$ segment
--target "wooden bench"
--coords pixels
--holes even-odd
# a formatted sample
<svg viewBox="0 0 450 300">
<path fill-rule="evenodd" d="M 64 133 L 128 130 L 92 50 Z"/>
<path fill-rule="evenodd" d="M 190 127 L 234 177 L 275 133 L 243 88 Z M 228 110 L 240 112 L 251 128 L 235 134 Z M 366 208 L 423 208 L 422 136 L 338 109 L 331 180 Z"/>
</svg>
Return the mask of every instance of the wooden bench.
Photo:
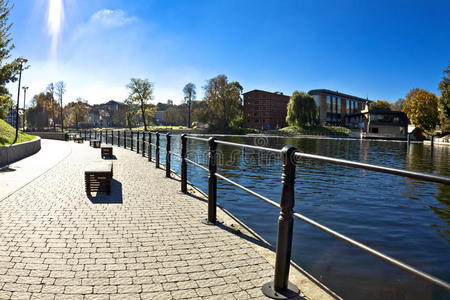
<svg viewBox="0 0 450 300">
<path fill-rule="evenodd" d="M 74 142 L 80 143 L 84 143 L 84 142 L 83 138 L 79 137 L 75 137 L 73 138 Z"/>
<path fill-rule="evenodd" d="M 106 162 L 103 161 L 99 162 L 94 162 L 88 165 L 85 171 L 85 186 L 87 195 L 91 195 L 91 192 L 105 192 L 109 195 L 111 191 L 111 180 L 113 176 L 113 166 L 112 162 Z"/>
<path fill-rule="evenodd" d="M 103 158 L 107 157 L 112 158 L 113 156 L 113 150 L 111 146 L 102 146 L 101 149 L 101 157 Z"/>
<path fill-rule="evenodd" d="M 90 140 L 90 146 L 93 146 L 95 148 L 100 148 L 101 146 L 101 141 L 99 140 Z"/>
</svg>

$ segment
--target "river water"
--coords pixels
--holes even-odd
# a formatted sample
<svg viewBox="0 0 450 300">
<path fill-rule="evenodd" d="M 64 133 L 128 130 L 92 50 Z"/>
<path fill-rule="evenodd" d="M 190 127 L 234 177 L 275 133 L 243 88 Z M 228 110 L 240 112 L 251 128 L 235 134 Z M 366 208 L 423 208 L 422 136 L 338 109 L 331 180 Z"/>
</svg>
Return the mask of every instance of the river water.
<svg viewBox="0 0 450 300">
<path fill-rule="evenodd" d="M 450 281 L 450 186 L 315 161 L 303 158 L 296 167 L 295 210 L 320 223 L 386 254 L 446 281 Z M 295 218 L 292 254 L 292 259 L 340 296 L 349 299 L 450 299 L 450 293 L 413 276 L 363 252 Z M 437 146 L 432 150 L 429 145 L 401 142 L 342 139 L 235 137 L 227 136 L 219 139 L 235 142 L 281 149 L 285 145 L 292 145 L 303 152 L 404 169 L 450 176 L 450 146 Z M 217 172 L 275 201 L 279 201 L 281 189 L 281 162 L 278 156 L 240 149 L 236 147 L 218 145 L 219 163 Z M 278 209 L 218 179 L 218 204 L 228 210 L 272 244 L 276 244 Z M 188 157 L 207 166 L 208 147 L 207 142 L 188 140 Z M 198 167 L 188 164 L 188 180 L 201 189 L 207 192 L 207 174 Z M 172 140 L 172 151 L 180 153 L 180 135 L 173 135 Z M 173 156 L 171 168 L 180 173 L 180 161 Z M 165 137 L 161 136 L 161 149 L 165 149 Z M 161 158 L 164 163 L 165 152 L 161 152 Z"/>
</svg>

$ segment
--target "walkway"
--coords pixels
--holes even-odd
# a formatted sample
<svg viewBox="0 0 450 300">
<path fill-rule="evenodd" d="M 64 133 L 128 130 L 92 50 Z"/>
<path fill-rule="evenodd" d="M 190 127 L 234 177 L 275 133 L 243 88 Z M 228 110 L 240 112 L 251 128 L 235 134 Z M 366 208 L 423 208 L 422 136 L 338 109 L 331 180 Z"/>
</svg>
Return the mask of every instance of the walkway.
<svg viewBox="0 0 450 300">
<path fill-rule="evenodd" d="M 89 162 L 100 159 L 100 150 L 89 147 L 87 143 L 59 142 L 70 146 L 70 155 L 44 174 L 0 202 L 0 299 L 201 299 L 231 299 L 264 298 L 260 287 L 273 278 L 273 255 L 256 236 L 249 233 L 241 227 L 242 234 L 232 234 L 231 225 L 240 226 L 223 211 L 218 210 L 218 219 L 224 220 L 224 225 L 208 226 L 200 222 L 206 215 L 207 205 L 200 196 L 179 194 L 180 185 L 178 180 L 164 178 L 165 172 L 157 169 L 143 157 L 131 151 L 114 147 L 114 177 L 111 196 L 101 195 L 89 199 L 85 194 L 83 170 Z M 307 298 L 331 298 L 330 294 L 299 272 L 292 270 L 292 279 L 301 289 Z"/>
</svg>

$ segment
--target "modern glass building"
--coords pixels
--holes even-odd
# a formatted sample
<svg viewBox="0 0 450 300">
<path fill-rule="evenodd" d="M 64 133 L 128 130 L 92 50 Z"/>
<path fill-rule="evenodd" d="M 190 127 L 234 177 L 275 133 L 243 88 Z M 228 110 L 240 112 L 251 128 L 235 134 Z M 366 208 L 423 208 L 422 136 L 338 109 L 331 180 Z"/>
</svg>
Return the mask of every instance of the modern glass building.
<svg viewBox="0 0 450 300">
<path fill-rule="evenodd" d="M 372 101 L 354 96 L 338 92 L 325 89 L 315 89 L 308 92 L 314 99 L 319 109 L 319 118 L 321 125 L 326 125 L 349 126 L 353 124 L 347 124 L 347 116 L 355 114 L 360 114 L 366 107 Z"/>
</svg>

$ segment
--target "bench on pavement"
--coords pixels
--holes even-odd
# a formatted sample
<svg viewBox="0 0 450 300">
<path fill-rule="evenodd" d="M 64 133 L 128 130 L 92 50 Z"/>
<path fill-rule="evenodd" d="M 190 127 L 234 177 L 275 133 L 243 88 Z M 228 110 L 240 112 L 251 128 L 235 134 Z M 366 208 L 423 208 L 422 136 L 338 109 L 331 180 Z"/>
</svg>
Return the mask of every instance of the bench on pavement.
<svg viewBox="0 0 450 300">
<path fill-rule="evenodd" d="M 102 146 L 101 149 L 101 157 L 103 158 L 107 157 L 112 158 L 113 156 L 113 148 L 110 146 Z"/>
<path fill-rule="evenodd" d="M 83 138 L 79 137 L 75 137 L 73 138 L 74 142 L 80 143 L 84 143 L 84 142 Z"/>
<path fill-rule="evenodd" d="M 101 146 L 101 141 L 99 140 L 90 140 L 90 146 L 93 146 L 95 148 L 100 148 Z"/>
<path fill-rule="evenodd" d="M 87 195 L 91 195 L 91 192 L 105 192 L 109 195 L 111 191 L 111 180 L 113 176 L 113 163 L 111 162 L 99 161 L 101 162 L 95 162 L 91 163 L 86 167 L 85 172 L 85 186 Z"/>
</svg>

